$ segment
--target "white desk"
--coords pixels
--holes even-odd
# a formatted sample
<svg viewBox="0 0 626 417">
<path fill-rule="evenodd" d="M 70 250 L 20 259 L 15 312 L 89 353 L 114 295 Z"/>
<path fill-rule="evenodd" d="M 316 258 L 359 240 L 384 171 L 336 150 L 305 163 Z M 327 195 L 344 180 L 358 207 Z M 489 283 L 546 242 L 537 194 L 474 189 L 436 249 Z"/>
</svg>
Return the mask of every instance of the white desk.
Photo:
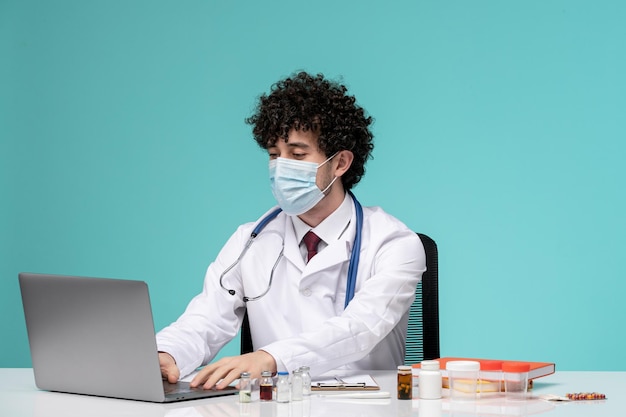
<svg viewBox="0 0 626 417">
<path fill-rule="evenodd" d="M 446 399 L 427 403 L 419 400 L 400 401 L 395 398 L 396 382 L 396 372 L 370 372 L 384 390 L 392 393 L 392 399 L 335 399 L 313 395 L 309 400 L 284 404 L 273 402 L 256 402 L 240 404 L 236 395 L 232 396 L 167 404 L 158 404 L 39 391 L 35 386 L 31 369 L 0 369 L 0 417 L 71 417 L 75 416 L 108 417 L 124 416 L 151 417 L 175 417 L 179 416 L 198 417 L 240 417 L 318 417 L 337 416 L 341 417 L 360 416 L 387 417 L 398 416 L 407 417 L 524 416 L 537 415 L 548 417 L 564 416 L 622 417 L 626 414 L 626 372 L 561 372 L 535 380 L 533 395 L 554 394 L 563 395 L 569 392 L 600 392 L 606 394 L 607 401 L 582 401 L 563 403 L 554 403 L 536 399 L 516 404 L 502 400 L 496 402 L 479 400 L 470 404 L 455 404 Z"/>
</svg>

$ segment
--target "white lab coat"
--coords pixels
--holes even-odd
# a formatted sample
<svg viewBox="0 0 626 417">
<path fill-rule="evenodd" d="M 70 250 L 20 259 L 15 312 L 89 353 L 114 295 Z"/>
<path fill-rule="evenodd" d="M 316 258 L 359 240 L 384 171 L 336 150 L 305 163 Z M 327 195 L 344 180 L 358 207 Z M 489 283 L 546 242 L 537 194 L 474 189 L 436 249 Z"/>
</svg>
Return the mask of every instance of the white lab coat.
<svg viewBox="0 0 626 417">
<path fill-rule="evenodd" d="M 242 296 L 254 297 L 267 290 L 270 272 L 278 257 L 284 239 L 284 253 L 275 270 L 270 290 L 261 299 L 247 302 L 252 338 L 255 350 L 262 349 L 274 356 L 279 371 L 291 371 L 305 365 L 310 366 L 312 375 L 319 375 L 330 370 L 342 368 L 363 370 L 392 369 L 403 362 L 408 310 L 414 298 L 415 288 L 425 269 L 425 254 L 419 237 L 398 220 L 376 207 L 364 207 L 362 240 L 355 295 L 348 307 L 344 309 L 348 265 L 355 234 L 355 214 L 353 206 L 352 221 L 339 240 L 331 242 L 307 264 L 303 260 L 290 218 L 282 212 L 264 228 L 238 264 L 224 276 L 222 289 L 218 278 L 240 255 L 256 223 L 243 224 L 231 237 L 207 271 L 202 292 L 192 300 L 180 319 L 157 334 L 158 350 L 170 353 L 176 360 L 182 376 L 211 361 L 222 347 L 238 333 L 246 306 Z M 226 289 L 235 289 L 235 295 L 231 295 Z"/>
</svg>

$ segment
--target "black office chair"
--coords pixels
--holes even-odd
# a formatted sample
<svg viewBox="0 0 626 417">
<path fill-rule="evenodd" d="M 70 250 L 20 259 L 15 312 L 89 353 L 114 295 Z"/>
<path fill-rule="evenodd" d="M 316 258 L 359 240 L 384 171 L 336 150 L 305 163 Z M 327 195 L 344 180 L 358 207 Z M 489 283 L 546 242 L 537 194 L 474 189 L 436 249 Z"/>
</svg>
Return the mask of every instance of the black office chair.
<svg viewBox="0 0 626 417">
<path fill-rule="evenodd" d="M 405 354 L 405 364 L 413 364 L 429 359 L 435 359 L 440 357 L 439 340 L 438 289 L 438 255 L 436 243 L 427 235 L 418 233 L 425 250 L 427 271 L 423 274 L 422 279 L 416 289 L 416 297 L 410 309 Z M 243 321 L 240 341 L 242 354 L 252 352 L 253 348 L 247 312 Z"/>
<path fill-rule="evenodd" d="M 416 297 L 410 308 L 405 353 L 405 364 L 410 365 L 426 360 L 440 358 L 439 322 L 438 305 L 438 250 L 435 241 L 425 234 L 417 233 L 421 240 L 425 250 L 427 270 L 423 273 L 422 278 L 416 289 Z"/>
</svg>

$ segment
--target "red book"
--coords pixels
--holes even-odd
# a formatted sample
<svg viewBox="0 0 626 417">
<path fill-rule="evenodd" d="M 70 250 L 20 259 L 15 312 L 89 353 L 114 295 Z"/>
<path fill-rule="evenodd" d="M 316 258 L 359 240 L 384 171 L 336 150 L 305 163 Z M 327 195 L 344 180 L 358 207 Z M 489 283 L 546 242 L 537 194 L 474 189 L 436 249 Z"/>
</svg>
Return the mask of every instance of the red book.
<svg viewBox="0 0 626 417">
<path fill-rule="evenodd" d="M 548 362 L 537 362 L 521 361 L 497 360 L 503 362 L 510 362 L 527 363 L 530 365 L 529 380 L 534 379 L 552 374 L 555 372 L 555 364 Z M 496 360 L 492 359 L 459 358 L 453 357 L 445 357 L 443 358 L 435 359 L 440 362 L 440 367 L 443 377 L 447 377 L 446 367 L 446 363 L 450 361 L 476 361 L 482 364 L 484 362 L 492 362 Z M 419 368 L 419 363 L 412 366 Z"/>
</svg>

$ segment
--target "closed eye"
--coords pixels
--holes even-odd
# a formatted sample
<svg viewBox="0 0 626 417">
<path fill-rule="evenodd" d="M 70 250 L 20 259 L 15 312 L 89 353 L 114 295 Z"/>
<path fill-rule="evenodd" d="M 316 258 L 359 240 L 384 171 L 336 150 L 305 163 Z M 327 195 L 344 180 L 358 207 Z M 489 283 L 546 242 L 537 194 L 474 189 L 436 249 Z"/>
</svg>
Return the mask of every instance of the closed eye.
<svg viewBox="0 0 626 417">
<path fill-rule="evenodd" d="M 268 149 L 268 154 L 270 159 L 275 159 L 281 155 L 277 149 L 278 148 L 272 148 Z"/>
</svg>

